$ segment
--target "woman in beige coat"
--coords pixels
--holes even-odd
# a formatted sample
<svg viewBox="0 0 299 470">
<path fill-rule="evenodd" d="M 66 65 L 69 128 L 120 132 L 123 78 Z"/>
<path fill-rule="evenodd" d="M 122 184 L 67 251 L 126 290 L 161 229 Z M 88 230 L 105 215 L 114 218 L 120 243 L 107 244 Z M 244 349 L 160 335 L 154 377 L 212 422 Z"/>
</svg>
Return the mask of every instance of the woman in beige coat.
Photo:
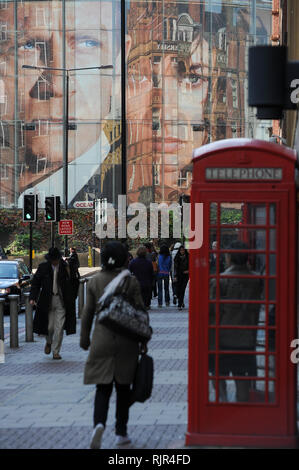
<svg viewBox="0 0 299 470">
<path fill-rule="evenodd" d="M 146 346 L 116 333 L 99 323 L 95 323 L 91 341 L 90 334 L 95 313 L 97 301 L 102 295 L 107 284 L 121 272 L 126 267 L 128 256 L 126 248 L 120 242 L 108 242 L 102 252 L 102 270 L 87 283 L 87 298 L 81 320 L 81 328 L 80 347 L 86 350 L 90 347 L 89 355 L 85 366 L 84 377 L 84 384 L 96 384 L 96 391 L 94 411 L 94 428 L 90 448 L 100 448 L 102 435 L 105 428 L 109 405 L 109 400 L 115 383 L 117 396 L 116 407 L 116 424 L 115 431 L 118 438 L 117 444 L 122 445 L 130 442 L 127 433 L 127 425 L 129 414 L 130 386 L 133 381 L 140 350 L 146 350 Z M 133 304 L 138 308 L 144 308 L 139 283 L 135 277 L 131 275 L 127 293 Z"/>
</svg>

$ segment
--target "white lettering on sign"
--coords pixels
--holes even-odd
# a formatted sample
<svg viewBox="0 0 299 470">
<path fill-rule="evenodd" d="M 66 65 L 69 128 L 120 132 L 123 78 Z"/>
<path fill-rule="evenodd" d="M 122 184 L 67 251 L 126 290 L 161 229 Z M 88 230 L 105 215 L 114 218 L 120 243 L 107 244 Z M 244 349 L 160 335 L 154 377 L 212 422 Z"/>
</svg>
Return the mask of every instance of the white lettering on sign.
<svg viewBox="0 0 299 470">
<path fill-rule="evenodd" d="M 205 172 L 205 176 L 207 180 L 236 180 L 259 181 L 270 180 L 281 181 L 283 177 L 283 172 L 282 168 L 231 168 L 225 168 L 206 168 Z"/>
<path fill-rule="evenodd" d="M 93 208 L 93 201 L 78 201 L 74 202 L 73 206 L 76 208 Z"/>
</svg>

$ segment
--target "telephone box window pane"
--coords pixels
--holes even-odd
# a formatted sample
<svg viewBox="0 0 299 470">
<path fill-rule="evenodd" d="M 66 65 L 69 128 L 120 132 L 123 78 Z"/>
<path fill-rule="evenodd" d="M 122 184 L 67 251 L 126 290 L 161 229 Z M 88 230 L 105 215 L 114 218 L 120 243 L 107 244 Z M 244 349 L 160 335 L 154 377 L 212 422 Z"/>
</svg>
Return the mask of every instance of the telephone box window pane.
<svg viewBox="0 0 299 470">
<path fill-rule="evenodd" d="M 270 254 L 269 257 L 269 275 L 273 276 L 276 275 L 276 255 Z"/>
<path fill-rule="evenodd" d="M 276 306 L 274 304 L 270 304 L 269 306 L 268 321 L 268 325 L 271 326 L 275 326 L 276 324 Z"/>
<path fill-rule="evenodd" d="M 276 229 L 270 229 L 269 234 L 269 238 L 270 250 L 276 250 Z"/>
<path fill-rule="evenodd" d="M 274 403 L 276 401 L 275 386 L 275 382 L 273 381 L 269 381 L 268 384 L 268 399 L 270 403 Z"/>
<path fill-rule="evenodd" d="M 208 358 L 209 364 L 208 362 L 209 370 L 209 375 L 214 376 L 215 376 L 216 359 L 216 355 L 214 354 L 209 354 L 209 360 Z"/>
<path fill-rule="evenodd" d="M 266 359 L 265 355 L 257 355 L 256 358 L 257 372 L 257 376 L 260 377 L 265 377 L 266 373 Z"/>
<path fill-rule="evenodd" d="M 218 204 L 216 203 L 210 203 L 210 225 L 214 224 L 215 226 L 217 223 L 217 210 Z"/>
<path fill-rule="evenodd" d="M 222 202 L 221 205 L 220 212 L 221 224 L 225 224 L 236 225 L 241 223 L 244 222 L 244 210 L 245 204 L 243 203 L 236 203 Z"/>
<path fill-rule="evenodd" d="M 256 274 L 265 275 L 266 273 L 266 255 L 262 254 L 257 254 L 251 253 L 250 255 L 249 253 L 248 263 L 250 267 L 251 270 L 255 271 Z"/>
<path fill-rule="evenodd" d="M 209 380 L 209 402 L 215 402 L 216 400 L 216 395 L 215 384 L 215 380 Z"/>
<path fill-rule="evenodd" d="M 265 351 L 265 330 L 261 330 L 250 328 L 220 328 L 219 335 L 219 346 L 221 350 L 248 351 L 254 351 L 256 350 L 261 351 Z M 244 324 L 248 323 L 245 319 Z"/>
<path fill-rule="evenodd" d="M 217 230 L 215 229 L 210 229 L 210 236 L 209 245 L 211 249 L 215 249 L 217 245 L 215 245 L 215 243 L 217 244 Z"/>
<path fill-rule="evenodd" d="M 276 204 L 270 204 L 270 214 L 269 212 L 270 225 L 276 225 Z"/>
<path fill-rule="evenodd" d="M 224 254 L 217 255 L 216 253 L 210 253 L 209 265 L 210 267 L 210 274 L 216 274 L 217 270 L 217 266 L 218 268 L 219 273 L 223 273 L 227 267 Z M 219 256 L 219 259 L 216 257 Z"/>
<path fill-rule="evenodd" d="M 247 224 L 258 225 L 267 225 L 267 216 L 266 205 L 261 205 L 248 203 L 247 206 L 247 218 L 246 222 Z"/>
<path fill-rule="evenodd" d="M 266 230 L 262 229 L 249 229 L 231 228 L 226 229 L 221 229 L 221 248 L 225 249 L 229 248 L 231 243 L 235 241 L 242 241 L 247 244 L 249 249 L 260 250 L 266 250 Z"/>
<path fill-rule="evenodd" d="M 269 279 L 269 300 L 276 300 L 276 280 L 274 279 Z"/>
<path fill-rule="evenodd" d="M 216 330 L 213 328 L 209 328 L 209 351 L 214 351 L 216 347 Z"/>
<path fill-rule="evenodd" d="M 223 397 L 219 401 L 234 403 L 244 402 L 249 403 L 265 402 L 265 381 L 261 380 L 256 381 L 248 379 L 233 380 L 219 380 L 219 399 L 221 395 Z"/>
<path fill-rule="evenodd" d="M 268 373 L 269 377 L 275 377 L 276 375 L 276 359 L 274 355 L 269 355 L 268 362 Z"/>
<path fill-rule="evenodd" d="M 273 351 L 274 352 L 276 348 L 276 331 L 273 329 L 269 329 L 268 334 L 268 347 L 269 351 Z"/>
<path fill-rule="evenodd" d="M 220 299 L 233 300 L 239 299 L 242 300 L 257 300 L 259 301 L 263 299 L 263 286 L 261 278 L 248 278 L 232 277 L 235 271 L 227 269 L 222 276 L 231 275 L 231 277 L 227 277 L 220 280 Z M 252 309 L 258 309 L 258 305 L 254 305 Z M 246 304 L 242 307 L 243 313 L 246 308 Z M 251 272 L 247 273 L 244 269 L 244 275 L 249 275 Z M 241 274 L 240 270 L 238 274 Z M 239 304 L 237 308 L 240 308 Z"/>
</svg>

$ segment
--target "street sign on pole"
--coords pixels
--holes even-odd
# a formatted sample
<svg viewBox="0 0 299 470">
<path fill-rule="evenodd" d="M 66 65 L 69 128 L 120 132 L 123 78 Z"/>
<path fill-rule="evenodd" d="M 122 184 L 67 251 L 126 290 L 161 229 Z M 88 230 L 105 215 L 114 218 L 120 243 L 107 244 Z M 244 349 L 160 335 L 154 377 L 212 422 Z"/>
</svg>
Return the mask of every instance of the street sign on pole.
<svg viewBox="0 0 299 470">
<path fill-rule="evenodd" d="M 59 235 L 73 235 L 73 220 L 60 220 L 59 223 Z"/>
</svg>

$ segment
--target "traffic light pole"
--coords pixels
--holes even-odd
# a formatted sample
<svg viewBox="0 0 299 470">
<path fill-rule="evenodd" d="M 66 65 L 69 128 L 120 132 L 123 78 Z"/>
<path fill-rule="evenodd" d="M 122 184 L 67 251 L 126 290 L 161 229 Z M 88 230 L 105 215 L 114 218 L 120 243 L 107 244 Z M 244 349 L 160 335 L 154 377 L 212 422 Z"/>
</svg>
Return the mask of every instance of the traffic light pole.
<svg viewBox="0 0 299 470">
<path fill-rule="evenodd" d="M 51 246 L 53 249 L 55 245 L 54 236 L 55 222 L 51 222 Z"/>
<path fill-rule="evenodd" d="M 65 193 L 64 194 L 65 216 L 67 219 L 68 201 L 68 138 L 69 116 L 69 75 L 67 70 L 65 76 L 66 81 L 65 84 L 65 116 L 63 129 L 64 133 L 64 189 Z M 65 256 L 68 257 L 68 237 L 69 236 L 65 235 L 64 244 L 64 248 Z"/>
<path fill-rule="evenodd" d="M 95 267 L 95 232 L 96 226 L 95 221 L 96 199 L 94 199 L 93 202 L 93 224 L 92 241 L 92 247 L 93 245 L 92 254 L 92 259 L 93 267 Z"/>
<path fill-rule="evenodd" d="M 31 273 L 32 271 L 32 246 L 33 230 L 32 226 L 33 222 L 29 222 L 30 231 L 29 244 L 29 267 Z"/>
</svg>

